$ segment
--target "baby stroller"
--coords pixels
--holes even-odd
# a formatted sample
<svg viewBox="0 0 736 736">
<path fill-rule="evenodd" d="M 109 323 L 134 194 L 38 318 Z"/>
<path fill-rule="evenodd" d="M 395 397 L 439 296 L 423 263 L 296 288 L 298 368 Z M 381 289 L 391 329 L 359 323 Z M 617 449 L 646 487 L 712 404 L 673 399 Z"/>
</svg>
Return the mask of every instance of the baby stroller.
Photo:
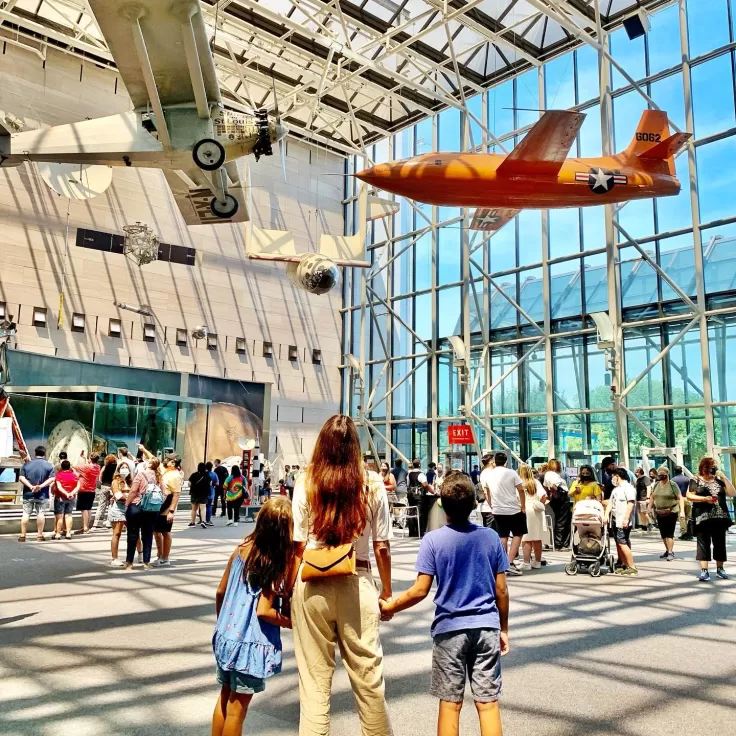
<svg viewBox="0 0 736 736">
<path fill-rule="evenodd" d="M 576 504 L 573 514 L 572 554 L 570 562 L 565 566 L 565 572 L 569 575 L 576 575 L 579 570 L 586 570 L 591 576 L 596 577 L 600 576 L 602 572 L 607 573 L 612 572 L 614 568 L 614 559 L 611 553 L 608 528 L 604 520 L 604 509 L 601 503 L 595 500 L 582 500 Z"/>
</svg>

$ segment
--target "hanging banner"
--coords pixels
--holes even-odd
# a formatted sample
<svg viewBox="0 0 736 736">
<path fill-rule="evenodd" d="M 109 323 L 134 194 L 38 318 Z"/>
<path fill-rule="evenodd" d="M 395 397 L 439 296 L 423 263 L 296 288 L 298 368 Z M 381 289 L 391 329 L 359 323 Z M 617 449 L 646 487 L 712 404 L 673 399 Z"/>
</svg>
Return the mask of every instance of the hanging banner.
<svg viewBox="0 0 736 736">
<path fill-rule="evenodd" d="M 448 428 L 448 439 L 450 445 L 458 444 L 463 445 L 474 444 L 474 438 L 472 428 L 470 425 L 450 425 Z"/>
</svg>

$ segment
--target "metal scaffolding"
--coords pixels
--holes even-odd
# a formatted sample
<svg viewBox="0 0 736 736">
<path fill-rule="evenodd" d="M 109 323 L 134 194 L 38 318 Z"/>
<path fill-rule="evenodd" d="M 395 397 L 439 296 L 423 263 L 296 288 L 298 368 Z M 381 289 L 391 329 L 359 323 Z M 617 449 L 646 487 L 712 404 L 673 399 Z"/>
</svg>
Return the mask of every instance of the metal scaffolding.
<svg viewBox="0 0 736 736">
<path fill-rule="evenodd" d="M 519 462 L 527 462 L 535 453 L 551 457 L 559 453 L 557 421 L 563 418 L 607 414 L 605 409 L 586 406 L 584 390 L 573 407 L 555 388 L 554 346 L 568 342 L 573 354 L 597 332 L 584 321 L 580 328 L 565 331 L 553 326 L 550 266 L 564 259 L 549 258 L 547 210 L 542 213 L 542 251 L 538 260 L 523 269 L 542 268 L 543 319 L 535 319 L 501 281 L 506 274 L 491 271 L 489 237 L 468 231 L 468 210 L 452 221 L 461 227 L 461 308 L 457 334 L 445 337 L 437 334 L 439 233 L 449 222 L 440 222 L 439 208 L 421 209 L 409 202 L 426 224 L 411 232 L 374 238 L 371 249 L 377 259 L 360 284 L 360 354 L 351 375 L 362 380 L 357 403 L 346 394 L 345 406 L 355 415 L 375 456 L 393 454 L 407 460 L 406 444 L 394 440 L 395 427 L 428 426 L 431 443 L 426 447 L 428 459 L 439 459 L 441 423 L 461 420 L 473 425 L 476 442 L 473 452 L 480 455 L 481 445 L 503 447 Z M 645 247 L 646 239 L 633 238 L 618 217 L 625 204 L 605 207 L 605 249 L 584 252 L 585 256 L 605 253 L 608 313 L 615 338 L 605 354 L 611 380 L 611 407 L 607 410 L 615 424 L 617 447 L 601 448 L 618 452 L 620 460 L 628 464 L 634 447 L 629 447 L 632 428 L 636 428 L 657 448 L 665 448 L 673 462 L 679 458 L 670 437 L 658 436 L 652 428 L 659 412 L 685 411 L 689 423 L 694 409 L 704 413 L 706 451 L 717 450 L 714 413 L 720 407 L 712 396 L 708 339 L 709 324 L 721 316 L 736 315 L 736 308 L 710 306 L 706 298 L 694 137 L 681 155 L 687 158 L 692 219 L 695 293 L 683 288 Z M 609 32 L 604 29 L 597 0 L 591 6 L 595 22 L 591 31 L 590 17 L 557 0 L 528 0 L 533 7 L 598 52 L 602 155 L 613 154 L 612 67 L 627 81 L 627 91 L 638 93 L 649 107 L 658 107 L 647 91 L 649 77 L 637 82 L 609 52 Z M 430 288 L 432 338 L 416 333 L 416 323 L 396 311 L 392 269 L 398 259 L 428 233 L 432 239 L 432 264 Z M 652 269 L 662 289 L 665 284 L 675 295 L 668 312 L 626 321 L 622 305 L 622 274 L 621 249 L 633 249 L 642 266 Z M 660 363 L 679 374 L 700 400 L 628 406 L 633 390 L 648 378 Z M 496 139 L 487 118 L 486 92 L 482 94 L 481 117 L 469 114 L 467 100 L 462 96 L 461 141 L 463 150 L 509 150 L 528 125 Z M 514 375 L 521 383 L 522 366 L 544 386 L 544 411 L 493 412 L 493 395 Z M 391 399 L 427 365 L 429 380 L 427 416 L 394 418 Z M 498 427 L 506 420 L 545 422 L 547 442 L 535 448 L 512 447 Z M 679 8 L 686 132 L 694 133 L 686 0 L 676 0 Z M 491 300 L 504 299 L 524 327 L 516 337 L 495 339 L 491 329 Z M 683 341 L 697 332 L 703 373 L 697 382 L 673 356 Z M 460 399 L 449 416 L 441 414 L 438 398 L 440 367 L 449 361 Z M 636 329 L 647 344 L 647 363 L 632 378 L 627 370 L 624 335 L 631 336 Z M 393 330 L 406 329 L 414 345 L 408 353 L 395 351 Z M 344 309 L 346 353 L 354 342 L 352 311 L 347 303 Z M 367 354 L 367 331 L 375 327 L 382 355 Z M 537 67 L 540 107 L 544 108 L 545 66 Z M 589 424 L 581 436 L 584 451 L 591 453 Z M 432 119 L 432 150 L 438 150 L 437 118 Z M 544 354 L 544 373 L 530 366 L 540 352 Z M 649 329 L 662 328 L 663 343 L 652 340 Z M 456 58 L 452 36 L 446 24 L 449 56 Z M 483 131 L 483 142 L 472 141 L 471 126 Z M 394 139 L 389 138 L 387 159 L 395 158 Z M 409 371 L 396 371 L 397 363 L 412 362 Z M 354 293 L 356 283 L 346 283 L 346 294 Z M 501 355 L 501 368 L 493 369 L 493 360 Z M 664 232 L 653 237 L 658 241 L 672 234 Z M 681 130 L 670 120 L 672 130 Z"/>
</svg>

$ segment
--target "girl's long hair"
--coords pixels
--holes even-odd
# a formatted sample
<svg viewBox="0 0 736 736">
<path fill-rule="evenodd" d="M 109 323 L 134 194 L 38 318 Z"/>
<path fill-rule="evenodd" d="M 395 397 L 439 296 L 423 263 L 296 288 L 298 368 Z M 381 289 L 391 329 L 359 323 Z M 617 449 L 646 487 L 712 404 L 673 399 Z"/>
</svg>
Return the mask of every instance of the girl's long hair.
<svg viewBox="0 0 736 736">
<path fill-rule="evenodd" d="M 525 492 L 528 496 L 535 496 L 537 492 L 536 481 L 532 468 L 529 465 L 523 464 L 519 466 L 519 475 L 522 479 Z"/>
<path fill-rule="evenodd" d="M 105 457 L 104 464 L 105 465 L 113 464 L 117 464 L 117 462 L 118 458 L 113 454 L 109 454 Z"/>
<path fill-rule="evenodd" d="M 244 563 L 243 578 L 251 587 L 262 589 L 276 589 L 285 578 L 293 557 L 293 521 L 291 503 L 287 497 L 276 496 L 267 500 L 258 513 L 254 530 L 248 539 L 251 543 L 251 549 Z"/>
<path fill-rule="evenodd" d="M 314 520 L 313 533 L 317 540 L 329 546 L 335 546 L 350 543 L 362 533 L 366 524 L 367 509 L 363 463 L 357 429 L 352 419 L 344 415 L 333 415 L 323 426 L 318 436 L 305 480 L 308 503 Z"/>
<path fill-rule="evenodd" d="M 162 477 L 161 463 L 158 457 L 153 457 L 149 462 L 149 469 L 153 471 L 156 477 L 159 482 L 161 481 Z"/>
<path fill-rule="evenodd" d="M 548 470 L 553 471 L 551 472 L 561 473 L 562 469 L 561 464 L 559 460 L 555 458 L 551 458 L 548 462 Z"/>
</svg>

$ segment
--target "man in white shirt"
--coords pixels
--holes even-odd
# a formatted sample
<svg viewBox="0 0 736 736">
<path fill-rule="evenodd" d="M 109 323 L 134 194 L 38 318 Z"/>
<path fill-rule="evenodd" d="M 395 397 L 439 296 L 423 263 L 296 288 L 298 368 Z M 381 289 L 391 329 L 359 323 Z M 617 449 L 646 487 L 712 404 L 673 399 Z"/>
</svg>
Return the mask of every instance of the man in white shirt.
<svg viewBox="0 0 736 736">
<path fill-rule="evenodd" d="M 479 509 L 484 527 L 490 528 L 494 528 L 493 521 L 493 515 L 489 501 L 490 495 L 490 477 L 494 466 L 494 457 L 492 453 L 487 452 L 482 455 L 482 470 L 480 476 L 480 485 L 484 492 L 484 497 L 479 505 Z"/>
<path fill-rule="evenodd" d="M 496 530 L 506 552 L 509 536 L 513 535 L 508 555 L 511 565 L 506 575 L 521 575 L 522 573 L 516 563 L 516 559 L 523 535 L 528 531 L 525 506 L 526 502 L 522 479 L 515 471 L 506 467 L 507 455 L 503 452 L 497 452 L 494 459 L 495 466 L 487 477 L 489 489 L 487 497 L 494 520 Z"/>
<path fill-rule="evenodd" d="M 634 563 L 630 540 L 631 524 L 637 497 L 636 490 L 629 480 L 628 471 L 624 468 L 617 468 L 612 474 L 613 491 L 606 503 L 606 524 L 613 518 L 613 532 L 621 567 L 615 570 L 615 574 L 628 575 L 639 575 Z"/>
</svg>

